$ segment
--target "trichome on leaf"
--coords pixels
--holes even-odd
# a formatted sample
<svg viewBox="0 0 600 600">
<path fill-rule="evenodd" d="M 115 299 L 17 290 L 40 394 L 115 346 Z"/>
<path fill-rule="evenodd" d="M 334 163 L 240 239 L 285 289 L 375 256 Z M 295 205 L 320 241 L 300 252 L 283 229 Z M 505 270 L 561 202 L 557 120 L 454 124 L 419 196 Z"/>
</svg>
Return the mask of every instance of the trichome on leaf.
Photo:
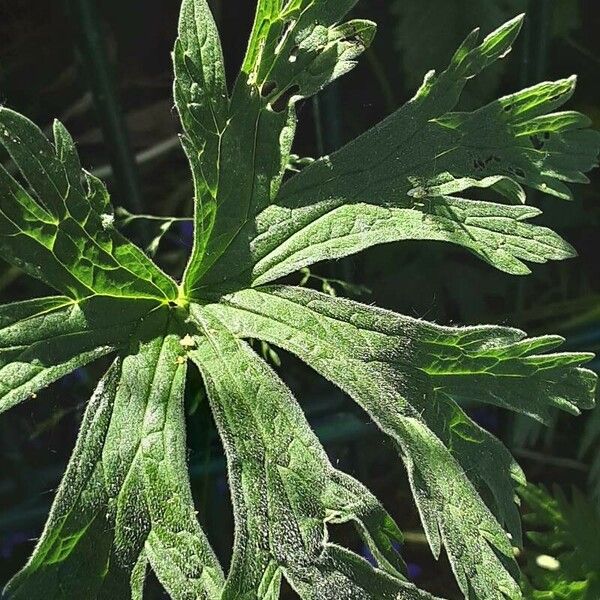
<svg viewBox="0 0 600 600">
<path fill-rule="evenodd" d="M 546 421 L 555 407 L 575 414 L 592 406 L 596 375 L 582 367 L 593 355 L 557 351 L 564 340 L 556 336 L 529 338 L 522 331 L 500 326 L 444 327 L 306 289 L 272 283 L 284 275 L 382 243 L 410 239 L 444 241 L 464 247 L 498 269 L 513 274 L 528 274 L 529 264 L 569 258 L 575 251 L 553 231 L 529 221 L 541 211 L 525 204 L 526 187 L 566 200 L 596 162 L 600 138 L 583 115 L 570 111 L 556 112 L 574 93 L 574 78 L 543 83 L 500 99 L 472 112 L 453 112 L 466 83 L 509 52 L 523 21 L 517 16 L 482 40 L 476 30 L 467 37 L 443 72 L 429 72 L 414 98 L 369 132 L 286 179 L 296 124 L 295 105 L 353 68 L 375 33 L 373 22 L 344 19 L 356 0 L 259 0 L 247 54 L 236 82 L 226 85 L 219 35 L 205 0 L 183 0 L 175 52 L 175 98 L 195 187 L 195 243 L 181 284 L 176 282 L 114 228 L 107 189 L 82 168 L 72 138 L 57 121 L 52 142 L 26 118 L 6 108 L 0 109 L 0 140 L 24 178 L 19 182 L 0 166 L 0 246 L 3 258 L 56 289 L 60 295 L 0 307 L 0 411 L 6 411 L 64 375 L 106 354 L 115 357 L 88 404 L 77 443 L 44 531 L 28 563 L 7 586 L 3 596 L 13 600 L 60 598 L 141 599 L 149 568 L 174 600 L 276 600 L 284 578 L 302 599 L 410 600 L 432 598 L 407 581 L 403 563 L 395 548 L 403 536 L 389 514 L 362 484 L 333 467 L 289 389 L 245 341 L 252 338 L 294 353 L 359 403 L 394 443 L 404 464 L 433 554 L 445 549 L 464 597 L 479 600 L 521 599 L 513 547 L 522 539 L 514 488 L 524 483 L 523 473 L 502 443 L 471 420 L 462 407 L 466 400 L 488 403 Z M 187 473 L 183 395 L 187 368 L 199 368 L 227 455 L 236 529 L 231 567 L 225 575 L 196 518 Z M 377 561 L 377 567 L 328 539 L 328 524 L 352 521 Z M 497 202 L 471 199 L 474 188 L 496 193 Z"/>
</svg>

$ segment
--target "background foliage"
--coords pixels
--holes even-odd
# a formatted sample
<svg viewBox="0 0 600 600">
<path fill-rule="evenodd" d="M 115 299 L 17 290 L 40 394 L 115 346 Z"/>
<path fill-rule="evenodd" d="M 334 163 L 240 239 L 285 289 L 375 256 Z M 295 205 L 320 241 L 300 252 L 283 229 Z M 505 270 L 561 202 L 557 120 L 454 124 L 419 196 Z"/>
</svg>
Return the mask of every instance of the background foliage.
<svg viewBox="0 0 600 600">
<path fill-rule="evenodd" d="M 110 180 L 114 202 L 128 211 L 180 216 L 191 214 L 192 191 L 187 163 L 175 136 L 179 129 L 172 102 L 170 50 L 175 36 L 178 2 L 106 0 L 99 4 L 101 47 L 90 48 L 85 36 L 86 2 L 79 0 L 51 3 L 28 0 L 0 0 L 0 99 L 42 125 L 58 114 L 75 136 L 84 165 Z M 600 5 L 589 0 L 362 0 L 354 16 L 371 18 L 381 24 L 376 42 L 357 70 L 300 110 L 301 125 L 295 151 L 300 156 L 315 156 L 337 147 L 374 124 L 408 98 L 427 69 L 440 66 L 469 30 L 479 24 L 485 32 L 520 11 L 527 10 L 529 18 L 513 57 L 469 88 L 462 108 L 485 102 L 538 80 L 579 73 L 578 91 L 570 107 L 590 115 L 600 128 L 600 44 L 594 24 L 600 22 Z M 600 349 L 600 268 L 597 258 L 600 211 L 600 177 L 592 173 L 593 185 L 576 189 L 576 203 L 533 201 L 545 205 L 546 222 L 577 247 L 580 258 L 536 267 L 528 279 L 503 276 L 463 252 L 442 245 L 407 243 L 372 249 L 362 255 L 304 275 L 327 292 L 376 299 L 380 306 L 443 323 L 506 322 L 532 332 L 552 331 L 568 336 L 572 349 Z M 83 406 L 102 365 L 84 370 L 44 391 L 42 399 L 19 407 L 9 418 L 0 420 L 0 585 L 23 563 L 42 525 L 55 488 L 71 451 Z M 305 402 L 305 406 L 335 465 L 361 478 L 380 498 L 409 534 L 404 552 L 416 581 L 433 592 L 448 595 L 453 584 L 447 565 L 441 570 L 431 562 L 395 453 L 367 422 L 367 418 L 326 383 L 317 381 L 294 359 L 265 347 L 261 350 L 275 363 L 282 362 L 281 374 Z M 593 500 L 587 507 L 577 500 L 569 510 L 584 514 L 600 504 L 600 411 L 578 421 L 562 416 L 548 433 L 523 419 L 511 420 L 501 411 L 473 408 L 480 423 L 510 443 L 532 481 L 579 487 Z M 225 559 L 232 541 L 230 535 L 214 535 L 231 528 L 222 455 L 204 399 L 191 384 L 188 395 L 190 460 L 194 491 L 203 522 L 217 552 Z M 123 211 L 120 219 L 130 234 L 152 250 L 172 273 L 182 268 L 191 243 L 191 224 L 186 221 L 139 221 Z M 222 32 L 228 71 L 237 72 L 252 19 L 253 2 L 212 2 Z M 3 302 L 45 293 L 41 285 L 2 265 L 0 273 L 0 294 Z M 523 562 L 540 594 L 556 584 L 535 571 L 535 556 L 554 550 L 538 547 L 539 539 L 530 541 L 533 554 L 524 553 Z M 103 87 L 97 58 L 106 51 L 106 74 L 115 82 L 115 101 L 98 104 L 96 92 Z M 342 527 L 336 534 L 351 545 L 357 541 Z M 558 599 L 564 596 L 532 595 L 537 600 Z M 358 286 L 366 281 L 371 291 Z"/>
</svg>

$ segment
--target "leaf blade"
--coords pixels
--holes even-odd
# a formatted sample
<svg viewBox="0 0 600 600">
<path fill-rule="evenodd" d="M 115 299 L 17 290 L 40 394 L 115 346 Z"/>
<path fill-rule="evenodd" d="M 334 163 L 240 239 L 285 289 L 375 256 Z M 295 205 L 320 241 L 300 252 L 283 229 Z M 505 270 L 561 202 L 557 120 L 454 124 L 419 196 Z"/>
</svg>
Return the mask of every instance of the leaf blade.
<svg viewBox="0 0 600 600">
<path fill-rule="evenodd" d="M 217 201 L 216 196 L 219 183 L 220 158 L 223 134 L 227 127 L 229 103 L 223 55 L 216 24 L 206 0 L 186 0 L 182 3 L 178 28 L 178 36 L 173 54 L 175 76 L 174 85 L 174 97 L 184 132 L 182 143 L 191 167 L 194 183 L 195 204 L 194 213 L 195 236 L 188 271 L 193 272 L 195 263 L 201 261 L 214 221 Z"/>
<path fill-rule="evenodd" d="M 214 598 L 214 586 L 221 585 L 221 570 L 196 519 L 186 474 L 183 401 L 185 363 L 176 359 L 182 355 L 180 336 L 169 329 L 169 316 L 164 310 L 154 312 L 140 324 L 127 352 L 117 358 L 99 385 L 88 407 L 73 456 L 59 490 L 46 528 L 28 564 L 10 583 L 6 591 L 7 597 L 32 599 L 53 597 L 126 598 L 139 597 L 148 560 L 173 599 Z M 162 329 L 164 337 L 155 335 Z"/>
<path fill-rule="evenodd" d="M 268 367 L 248 346 L 231 335 L 216 319 L 209 317 L 201 307 L 191 307 L 201 335 L 196 336 L 197 348 L 189 354 L 203 374 L 214 415 L 227 452 L 236 521 L 236 534 L 232 564 L 222 598 L 269 598 L 279 596 L 272 586 L 276 572 L 280 571 L 304 599 L 337 598 L 342 594 L 363 599 L 432 598 L 405 582 L 378 569 L 374 569 L 357 556 L 328 543 L 325 528 L 328 512 L 335 512 L 341 520 L 354 519 L 361 524 L 383 568 L 395 570 L 390 535 L 401 535 L 392 520 L 369 492 L 352 478 L 334 470 L 289 391 Z"/>
<path fill-rule="evenodd" d="M 2 341 L 0 349 L 0 414 L 28 398 L 34 397 L 39 390 L 78 368 L 100 357 L 115 351 L 127 344 L 130 335 L 137 325 L 138 320 L 156 308 L 156 303 L 146 300 L 137 302 L 95 296 L 79 301 L 74 301 L 65 297 L 51 297 L 0 306 L 0 333 Z"/>
<path fill-rule="evenodd" d="M 95 293 L 123 297 L 158 298 L 168 301 L 177 298 L 177 285 L 142 252 L 112 227 L 113 218 L 106 190 L 101 182 L 82 170 L 73 141 L 64 127 L 56 121 L 54 128 L 54 145 L 49 141 L 40 129 L 25 117 L 7 108 L 0 107 L 0 139 L 32 190 L 32 195 L 1 167 L 0 173 L 0 244 L 5 259 L 64 294 L 80 299 Z M 100 207 L 107 212 L 97 212 Z"/>
<path fill-rule="evenodd" d="M 245 227 L 251 228 L 255 215 L 273 202 L 280 188 L 289 160 L 296 124 L 295 105 L 299 99 L 311 96 L 337 78 L 354 68 L 357 58 L 372 42 L 375 30 L 374 23 L 358 20 L 341 22 L 356 0 L 346 0 L 333 4 L 322 0 L 307 2 L 303 1 L 289 4 L 266 2 L 258 5 L 255 25 L 249 46 L 248 57 L 232 91 L 226 122 L 220 129 L 219 152 L 212 152 L 206 162 L 216 167 L 213 188 L 205 210 L 201 199 L 197 199 L 196 248 L 186 270 L 183 286 L 188 297 L 194 297 L 206 272 L 227 253 Z M 203 157 L 198 152 L 193 161 L 193 171 L 204 163 Z"/>
<path fill-rule="evenodd" d="M 577 113 L 551 113 L 571 97 L 575 83 L 574 78 L 544 83 L 500 99 L 470 113 L 452 112 L 468 80 L 507 53 L 522 24 L 519 16 L 489 35 L 477 46 L 477 32 L 471 34 L 455 54 L 448 68 L 440 74 L 430 73 L 413 99 L 384 121 L 338 151 L 310 165 L 284 183 L 275 200 L 242 229 L 227 253 L 204 276 L 203 287 L 228 292 L 232 289 L 267 283 L 297 268 L 357 252 L 378 243 L 405 239 L 430 239 L 448 241 L 464 246 L 496 267 L 513 274 L 528 274 L 528 264 L 573 257 L 574 250 L 550 230 L 522 222 L 540 213 L 536 210 L 468 199 L 463 192 L 474 187 L 491 189 L 513 202 L 524 202 L 524 186 L 561 198 L 572 197 L 566 182 L 584 182 L 586 172 L 595 167 L 600 149 L 600 134 L 589 129 L 589 121 Z M 311 250 L 311 240 L 315 231 L 323 239 L 338 225 L 352 233 Z M 297 247 L 294 261 L 287 253 L 292 238 Z M 393 216 L 385 228 L 382 223 L 390 212 Z M 490 228 L 480 227 L 484 218 Z M 369 218 L 375 223 L 371 232 Z"/>
<path fill-rule="evenodd" d="M 577 367 L 591 358 L 587 355 L 537 354 L 555 347 L 561 340 L 554 338 L 524 340 L 522 331 L 499 327 L 445 328 L 304 289 L 276 286 L 238 292 L 204 308 L 227 324 L 237 335 L 262 340 L 294 353 L 353 397 L 397 444 L 405 462 L 434 554 L 438 555 L 443 541 L 464 594 L 469 595 L 471 587 L 482 599 L 519 598 L 511 544 L 474 487 L 485 495 L 497 518 L 510 527 L 516 541 L 520 536 L 519 517 L 513 502 L 515 485 L 524 483 L 524 475 L 503 445 L 475 425 L 458 407 L 468 388 L 475 400 L 497 404 L 543 418 L 555 407 L 593 406 L 594 375 Z M 454 373 L 448 381 L 443 374 L 448 368 Z M 377 389 L 369 382 L 376 377 Z M 457 508 L 468 506 L 463 513 Z"/>
</svg>

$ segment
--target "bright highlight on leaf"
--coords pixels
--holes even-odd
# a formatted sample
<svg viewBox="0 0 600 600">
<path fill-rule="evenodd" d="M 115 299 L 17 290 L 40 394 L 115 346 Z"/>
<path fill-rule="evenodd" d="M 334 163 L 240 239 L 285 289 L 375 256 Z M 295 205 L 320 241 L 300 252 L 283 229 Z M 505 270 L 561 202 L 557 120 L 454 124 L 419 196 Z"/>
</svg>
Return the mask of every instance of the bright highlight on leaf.
<svg viewBox="0 0 600 600">
<path fill-rule="evenodd" d="M 522 540 L 514 487 L 526 483 L 523 473 L 503 444 L 466 415 L 464 402 L 485 402 L 546 421 L 556 407 L 574 414 L 592 407 L 596 378 L 585 366 L 592 354 L 559 352 L 562 337 L 531 337 L 507 326 L 444 327 L 336 297 L 308 289 L 266 284 L 300 269 L 307 284 L 311 264 L 352 254 L 377 244 L 416 238 L 460 245 L 503 272 L 525 275 L 532 264 L 572 257 L 575 251 L 554 232 L 531 220 L 542 212 L 526 204 L 526 190 L 534 189 L 561 199 L 572 199 L 570 184 L 587 182 L 585 173 L 596 165 L 600 139 L 583 114 L 557 111 L 573 94 L 575 78 L 539 84 L 468 113 L 453 112 L 467 82 L 509 52 L 523 21 L 516 17 L 483 39 L 471 32 L 442 73 L 430 72 L 413 99 L 377 126 L 344 147 L 290 175 L 296 118 L 295 106 L 353 68 L 374 37 L 375 25 L 368 21 L 344 21 L 355 0 L 259 0 L 248 50 L 238 79 L 228 87 L 218 33 L 206 0 L 183 0 L 174 57 L 174 92 L 195 187 L 195 240 L 180 286 L 113 227 L 113 212 L 105 186 L 82 169 L 70 134 L 57 122 L 51 142 L 25 116 L 0 108 L 0 140 L 23 176 L 19 180 L 0 168 L 0 246 L 4 258 L 59 291 L 60 295 L 0 307 L 0 413 L 9 409 L 73 370 L 109 353 L 116 356 L 88 404 L 77 444 L 44 531 L 29 562 L 3 592 L 7 599 L 86 598 L 141 599 L 149 568 L 174 600 L 277 600 L 284 578 L 303 600 L 424 600 L 433 597 L 408 582 L 398 548 L 403 536 L 388 512 L 362 484 L 333 467 L 287 386 L 245 340 L 255 340 L 275 365 L 278 347 L 293 353 L 356 400 L 393 442 L 406 469 L 432 554 L 447 553 L 459 586 L 468 600 L 521 599 L 513 547 Z M 183 397 L 187 367 L 199 369 L 227 456 L 236 530 L 231 565 L 225 574 L 196 518 L 187 472 Z M 330 524 L 352 522 L 375 559 L 376 567 L 329 539 Z"/>
</svg>

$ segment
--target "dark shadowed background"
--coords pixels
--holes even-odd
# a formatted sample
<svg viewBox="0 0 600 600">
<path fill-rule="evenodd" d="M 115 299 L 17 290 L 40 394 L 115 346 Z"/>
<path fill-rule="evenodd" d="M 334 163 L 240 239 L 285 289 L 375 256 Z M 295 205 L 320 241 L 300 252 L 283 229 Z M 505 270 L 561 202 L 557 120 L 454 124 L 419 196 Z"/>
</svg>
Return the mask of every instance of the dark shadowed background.
<svg viewBox="0 0 600 600">
<path fill-rule="evenodd" d="M 132 212 L 189 218 L 192 210 L 192 188 L 187 164 L 177 140 L 178 123 L 172 100 L 170 51 L 176 31 L 179 0 L 96 0 L 96 11 L 89 0 L 0 0 L 0 102 L 23 113 L 45 128 L 58 116 L 75 136 L 85 167 L 101 175 L 109 184 L 114 204 Z M 317 156 L 331 151 L 370 127 L 411 97 L 428 69 L 444 66 L 458 43 L 477 24 L 486 32 L 520 12 L 528 12 L 525 30 L 510 57 L 468 87 L 462 108 L 471 108 L 543 79 L 579 74 L 579 87 L 569 107 L 588 113 L 600 129 L 600 3 L 595 0 L 361 0 L 354 13 L 380 23 L 377 40 L 357 69 L 318 97 L 299 106 L 300 125 L 294 152 L 301 156 Z M 529 200 L 545 209 L 544 223 L 557 230 L 579 250 L 579 259 L 535 267 L 533 275 L 522 279 L 502 274 L 461 250 L 423 241 L 375 248 L 355 258 L 317 267 L 315 285 L 360 297 L 363 301 L 445 324 L 493 322 L 519 326 L 531 332 L 561 333 L 569 338 L 569 349 L 600 349 L 600 176 L 594 171 L 591 186 L 577 186 L 575 203 L 533 196 Z M 23 564 L 41 530 L 56 487 L 73 446 L 83 407 L 102 364 L 79 370 L 0 419 L 0 586 Z M 335 463 L 363 480 L 380 498 L 408 534 L 403 551 L 412 578 L 431 592 L 458 598 L 446 561 L 432 561 L 395 451 L 360 412 L 338 392 L 292 358 L 280 352 L 283 376 L 297 394 Z M 478 421 L 510 445 L 533 482 L 557 483 L 568 491 L 574 484 L 596 499 L 600 496 L 600 483 L 589 476 L 594 457 L 600 472 L 599 446 L 585 456 L 578 452 L 584 427 L 594 427 L 590 414 L 580 420 L 561 416 L 549 431 L 494 409 L 472 407 Z M 199 515 L 218 553 L 227 564 L 232 524 L 223 457 L 197 381 L 192 378 L 188 389 L 190 469 Z M 191 224 L 175 221 L 165 233 L 157 221 L 124 223 L 127 232 L 140 244 L 155 252 L 157 235 L 163 234 L 156 255 L 162 266 L 179 276 L 191 244 Z M 212 5 L 220 27 L 230 83 L 240 65 L 255 6 L 254 0 L 213 0 Z M 0 264 L 0 300 L 4 302 L 47 294 L 47 289 L 4 264 Z M 360 550 L 353 532 L 340 528 L 333 535 Z M 150 587 L 150 598 L 163 597 L 156 581 Z"/>
</svg>

